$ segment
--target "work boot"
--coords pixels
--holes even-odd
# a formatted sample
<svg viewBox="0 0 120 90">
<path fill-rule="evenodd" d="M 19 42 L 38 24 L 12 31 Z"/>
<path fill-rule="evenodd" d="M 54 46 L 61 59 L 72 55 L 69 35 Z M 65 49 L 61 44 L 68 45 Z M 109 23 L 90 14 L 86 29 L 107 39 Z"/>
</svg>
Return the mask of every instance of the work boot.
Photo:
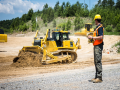
<svg viewBox="0 0 120 90">
<path fill-rule="evenodd" d="M 90 80 L 93 82 L 96 78 L 94 78 Z"/>
<path fill-rule="evenodd" d="M 94 78 L 90 80 L 87 81 L 92 82 L 96 79 Z"/>
<path fill-rule="evenodd" d="M 97 78 L 94 80 L 93 79 L 93 83 L 101 83 L 103 81 L 101 79 Z"/>
</svg>

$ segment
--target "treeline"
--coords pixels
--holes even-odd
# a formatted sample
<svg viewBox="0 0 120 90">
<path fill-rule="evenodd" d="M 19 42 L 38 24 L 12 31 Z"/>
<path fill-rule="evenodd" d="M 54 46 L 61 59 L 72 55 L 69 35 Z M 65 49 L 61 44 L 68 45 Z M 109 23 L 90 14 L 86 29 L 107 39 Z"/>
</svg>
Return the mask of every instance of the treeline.
<svg viewBox="0 0 120 90">
<path fill-rule="evenodd" d="M 117 0 L 116 5 L 114 1 L 115 0 L 105 0 L 101 1 L 103 0 L 98 0 L 98 2 L 92 10 L 90 10 L 89 14 L 90 18 L 91 16 L 93 19 L 96 14 L 100 14 L 102 18 L 102 23 L 105 28 L 106 31 L 111 32 L 120 32 L 120 0 Z"/>
<path fill-rule="evenodd" d="M 62 18 L 66 17 L 79 16 L 84 17 L 88 17 L 89 15 L 88 5 L 86 3 L 85 6 L 82 2 L 82 4 L 78 2 L 80 1 L 75 2 L 77 3 L 72 5 L 68 2 L 66 4 L 64 1 L 60 7 L 59 2 L 59 1 L 55 4 L 54 8 L 48 6 L 48 4 L 45 4 L 42 11 L 41 18 L 42 18 L 44 23 L 48 23 L 52 21 L 54 18 L 59 17 L 64 17 Z"/>
<path fill-rule="evenodd" d="M 54 20 L 55 18 L 60 17 L 68 17 L 77 16 L 79 20 L 80 15 L 82 17 L 88 17 L 89 15 L 88 5 L 86 4 L 84 5 L 83 3 L 79 3 L 79 2 L 78 0 L 75 4 L 71 5 L 68 1 L 67 3 L 63 2 L 62 5 L 59 5 L 59 1 L 55 4 L 54 8 L 50 7 L 49 7 L 47 3 L 45 4 L 42 11 L 33 12 L 33 9 L 30 9 L 27 14 L 23 14 L 21 18 L 18 17 L 14 19 L 10 20 L 6 20 L 0 21 L 0 28 L 2 28 L 6 31 L 7 30 L 9 32 L 13 32 L 13 30 L 23 31 L 27 30 L 30 26 L 25 24 L 27 23 L 25 22 L 29 22 L 27 21 L 31 20 L 32 26 L 32 31 L 34 31 L 36 27 L 36 26 L 39 27 L 39 25 L 36 25 L 36 18 L 37 16 L 41 16 L 41 19 L 42 17 L 44 24 L 45 22 L 45 26 L 47 26 L 47 22 L 48 23 Z M 69 21 L 68 22 L 69 24 Z"/>
<path fill-rule="evenodd" d="M 10 27 L 12 22 L 13 22 L 14 19 L 10 20 L 6 20 L 0 21 L 0 29 L 3 29 L 5 33 L 6 32 L 9 32 Z"/>
<path fill-rule="evenodd" d="M 11 20 L 6 20 L 0 21 L 0 28 L 2 29 L 6 32 L 10 32 L 11 33 L 15 30 L 22 31 L 26 31 L 29 27 L 30 26 L 26 25 L 26 21 L 27 23 L 30 19 L 32 22 L 32 27 L 36 27 L 36 22 L 35 18 L 36 14 L 38 16 L 40 16 L 41 12 L 41 11 L 38 10 L 37 12 L 33 12 L 33 9 L 30 9 L 27 14 L 23 14 L 21 18 L 17 17 L 18 18 L 14 18 Z"/>
<path fill-rule="evenodd" d="M 26 31 L 28 29 L 29 29 L 30 26 L 25 24 L 27 23 L 25 22 L 28 22 L 30 19 L 32 24 L 32 29 L 33 31 L 36 27 L 36 19 L 35 19 L 37 14 L 37 16 L 40 16 L 40 12 L 41 13 L 38 9 L 38 11 L 34 13 L 33 10 L 34 9 L 30 9 L 27 14 L 23 14 L 21 18 L 18 17 L 14 19 L 10 26 L 10 32 L 13 32 L 13 30 Z M 38 26 L 38 25 L 37 24 L 37 26 Z"/>
<path fill-rule="evenodd" d="M 38 26 L 40 25 L 36 24 L 36 17 L 38 17 L 38 16 L 42 18 L 45 25 L 45 26 L 52 21 L 53 21 L 53 27 L 57 26 L 65 30 L 69 30 L 70 28 L 71 23 L 69 19 L 67 22 L 68 23 L 59 24 L 61 25 L 56 25 L 56 23 L 55 18 L 60 17 L 64 18 L 67 17 L 71 17 L 75 16 L 77 18 L 74 20 L 75 30 L 79 30 L 82 26 L 80 25 L 84 23 L 83 22 L 80 18 L 81 17 L 90 17 L 95 18 L 93 17 L 97 14 L 100 14 L 102 17 L 102 21 L 104 28 L 105 26 L 106 31 L 113 32 L 120 32 L 120 0 L 117 0 L 116 4 L 114 1 L 115 0 L 98 0 L 98 2 L 89 12 L 88 7 L 88 5 L 87 4 L 79 3 L 79 1 L 78 1 L 74 4 L 71 5 L 70 2 L 64 2 L 60 5 L 59 1 L 55 4 L 54 8 L 50 7 L 47 3 L 43 6 L 43 10 L 41 11 L 34 12 L 33 9 L 30 9 L 27 14 L 23 14 L 21 18 L 18 17 L 11 20 L 6 20 L 0 21 L 0 28 L 4 29 L 6 33 L 7 32 L 13 32 L 13 30 L 24 31 L 25 31 L 30 27 L 32 27 L 32 31 L 34 31 L 36 27 L 40 27 Z M 28 20 L 31 20 L 31 26 L 27 25 L 26 22 L 30 21 Z"/>
</svg>

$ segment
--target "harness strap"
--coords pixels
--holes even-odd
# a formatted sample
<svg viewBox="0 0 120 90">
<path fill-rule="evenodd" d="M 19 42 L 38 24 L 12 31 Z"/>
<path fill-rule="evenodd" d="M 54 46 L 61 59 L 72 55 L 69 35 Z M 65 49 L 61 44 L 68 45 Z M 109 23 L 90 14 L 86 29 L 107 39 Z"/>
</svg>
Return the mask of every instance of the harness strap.
<svg viewBox="0 0 120 90">
<path fill-rule="evenodd" d="M 98 36 L 98 29 L 101 27 L 103 27 L 101 23 L 100 25 L 96 30 L 96 36 Z"/>
</svg>

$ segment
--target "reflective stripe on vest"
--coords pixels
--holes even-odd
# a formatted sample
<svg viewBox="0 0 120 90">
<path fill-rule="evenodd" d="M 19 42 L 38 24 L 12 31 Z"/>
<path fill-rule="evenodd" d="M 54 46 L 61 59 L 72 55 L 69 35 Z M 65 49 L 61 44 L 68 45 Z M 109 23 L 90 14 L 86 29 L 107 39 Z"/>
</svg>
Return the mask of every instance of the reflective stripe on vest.
<svg viewBox="0 0 120 90">
<path fill-rule="evenodd" d="M 103 38 L 102 40 L 95 40 L 94 38 L 94 42 L 93 45 L 98 45 L 102 43 L 103 42 Z M 96 29 L 94 32 L 94 37 L 98 36 L 98 29 L 101 27 L 103 27 L 102 24 L 97 28 Z M 103 29 L 103 37 L 104 35 L 104 27 Z"/>
</svg>

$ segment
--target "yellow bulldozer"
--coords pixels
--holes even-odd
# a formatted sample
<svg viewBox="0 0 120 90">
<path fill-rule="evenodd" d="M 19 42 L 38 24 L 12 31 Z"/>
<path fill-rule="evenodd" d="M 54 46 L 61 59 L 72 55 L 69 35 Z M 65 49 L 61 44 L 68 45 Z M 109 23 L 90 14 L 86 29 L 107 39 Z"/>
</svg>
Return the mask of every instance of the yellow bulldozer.
<svg viewBox="0 0 120 90">
<path fill-rule="evenodd" d="M 7 34 L 4 34 L 4 33 L 3 29 L 0 29 L 0 42 L 7 42 Z"/>
<path fill-rule="evenodd" d="M 38 29 L 34 38 L 34 41 L 32 42 L 32 46 L 24 46 L 19 52 L 20 54 L 21 50 L 23 52 L 33 52 L 39 54 L 41 54 L 42 52 L 43 55 L 41 63 L 44 64 L 57 63 L 57 62 L 61 63 L 65 62 L 66 64 L 67 62 L 70 63 L 74 62 L 77 58 L 77 54 L 76 51 L 77 49 L 81 49 L 80 40 L 81 39 L 77 38 L 77 42 L 75 44 L 73 40 L 70 40 L 69 36 L 70 32 L 61 30 L 52 30 L 52 38 L 50 35 L 50 29 L 48 29 L 44 38 L 42 37 L 39 38 L 37 37 L 38 33 Z"/>
<path fill-rule="evenodd" d="M 88 34 L 89 33 L 94 31 L 93 27 L 92 29 L 92 24 L 90 23 L 86 23 L 85 26 L 86 27 L 80 30 L 82 31 L 74 33 L 76 36 L 87 36 Z"/>
</svg>

